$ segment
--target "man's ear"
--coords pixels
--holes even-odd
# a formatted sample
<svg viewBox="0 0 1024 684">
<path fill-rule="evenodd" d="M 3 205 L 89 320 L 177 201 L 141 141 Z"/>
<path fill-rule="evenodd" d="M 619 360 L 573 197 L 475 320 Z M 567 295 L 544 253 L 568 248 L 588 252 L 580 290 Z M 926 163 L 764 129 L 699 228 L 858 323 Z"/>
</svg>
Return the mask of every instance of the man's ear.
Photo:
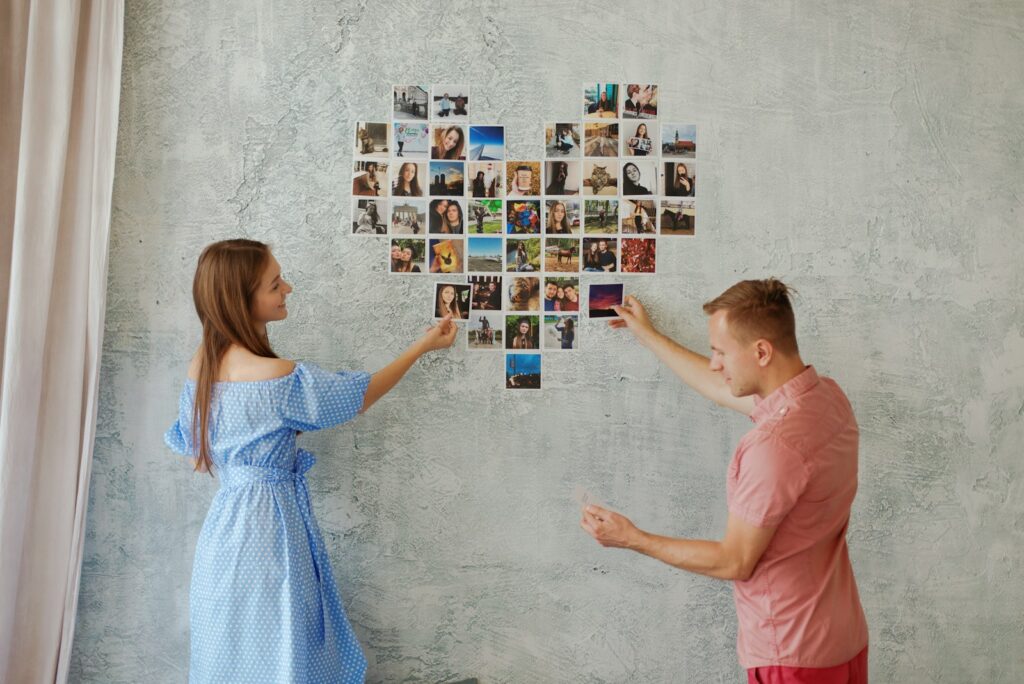
<svg viewBox="0 0 1024 684">
<path fill-rule="evenodd" d="M 755 342 L 755 350 L 757 357 L 758 365 L 763 368 L 767 366 L 771 361 L 774 355 L 774 348 L 770 341 L 762 338 Z"/>
</svg>

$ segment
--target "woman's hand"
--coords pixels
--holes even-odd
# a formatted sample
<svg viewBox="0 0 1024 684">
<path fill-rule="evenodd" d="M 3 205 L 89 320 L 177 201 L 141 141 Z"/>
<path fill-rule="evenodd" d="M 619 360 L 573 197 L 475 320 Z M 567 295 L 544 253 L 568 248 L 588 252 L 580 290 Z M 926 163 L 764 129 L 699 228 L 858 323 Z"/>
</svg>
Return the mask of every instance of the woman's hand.
<svg viewBox="0 0 1024 684">
<path fill-rule="evenodd" d="M 456 338 L 459 328 L 452 320 L 452 315 L 447 315 L 434 325 L 428 328 L 420 340 L 420 344 L 422 353 L 443 349 L 451 347 Z"/>
</svg>

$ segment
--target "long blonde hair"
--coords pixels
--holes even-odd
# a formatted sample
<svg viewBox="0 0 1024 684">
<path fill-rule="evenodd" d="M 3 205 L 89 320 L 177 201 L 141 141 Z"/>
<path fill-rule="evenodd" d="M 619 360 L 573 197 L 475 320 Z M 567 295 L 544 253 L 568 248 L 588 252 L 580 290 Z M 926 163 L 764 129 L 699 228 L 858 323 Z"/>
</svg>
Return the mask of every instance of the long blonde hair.
<svg viewBox="0 0 1024 684">
<path fill-rule="evenodd" d="M 202 342 L 192 421 L 193 453 L 197 454 L 195 469 L 210 471 L 212 464 L 209 441 L 210 413 L 213 390 L 223 356 L 233 343 L 261 357 L 278 358 L 271 348 L 267 337 L 258 332 L 252 314 L 253 299 L 270 258 L 270 249 L 265 243 L 244 239 L 231 239 L 210 244 L 202 252 L 198 261 L 193 284 L 193 297 L 196 311 L 202 325 Z"/>
</svg>

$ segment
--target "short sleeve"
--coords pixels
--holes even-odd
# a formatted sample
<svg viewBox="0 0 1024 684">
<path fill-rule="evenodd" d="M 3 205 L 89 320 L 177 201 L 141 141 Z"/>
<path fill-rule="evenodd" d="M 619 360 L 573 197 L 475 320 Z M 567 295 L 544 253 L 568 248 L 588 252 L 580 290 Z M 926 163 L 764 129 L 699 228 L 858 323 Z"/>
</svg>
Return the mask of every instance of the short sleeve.
<svg viewBox="0 0 1024 684">
<path fill-rule="evenodd" d="M 760 435 L 741 447 L 734 472 L 730 473 L 732 491 L 729 500 L 729 511 L 756 527 L 769 527 L 779 525 L 795 505 L 807 486 L 808 476 L 805 462 L 800 453 L 789 447 L 772 435 Z"/>
<path fill-rule="evenodd" d="M 344 371 L 330 372 L 311 364 L 299 363 L 286 383 L 286 388 L 280 409 L 281 416 L 286 426 L 292 429 L 305 432 L 328 428 L 345 423 L 357 416 L 363 404 L 365 394 L 371 378 L 370 373 Z"/>
</svg>

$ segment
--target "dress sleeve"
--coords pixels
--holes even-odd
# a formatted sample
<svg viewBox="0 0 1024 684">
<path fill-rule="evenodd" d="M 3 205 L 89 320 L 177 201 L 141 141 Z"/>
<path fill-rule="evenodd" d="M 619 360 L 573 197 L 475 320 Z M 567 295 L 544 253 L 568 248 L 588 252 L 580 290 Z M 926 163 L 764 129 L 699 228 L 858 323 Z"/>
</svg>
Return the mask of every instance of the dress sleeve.
<svg viewBox="0 0 1024 684">
<path fill-rule="evenodd" d="M 169 429 L 164 433 L 164 443 L 176 453 L 183 456 L 193 457 L 191 426 L 190 422 L 183 424 L 182 416 L 191 416 L 191 397 L 186 386 L 182 391 L 179 401 L 179 417 Z"/>
<path fill-rule="evenodd" d="M 286 426 L 297 431 L 307 432 L 328 428 L 345 423 L 357 416 L 363 404 L 364 397 L 371 377 L 369 373 L 344 371 L 330 372 L 311 364 L 300 363 L 296 366 L 291 378 L 285 383 L 286 389 L 280 409 L 282 419 Z"/>
</svg>

